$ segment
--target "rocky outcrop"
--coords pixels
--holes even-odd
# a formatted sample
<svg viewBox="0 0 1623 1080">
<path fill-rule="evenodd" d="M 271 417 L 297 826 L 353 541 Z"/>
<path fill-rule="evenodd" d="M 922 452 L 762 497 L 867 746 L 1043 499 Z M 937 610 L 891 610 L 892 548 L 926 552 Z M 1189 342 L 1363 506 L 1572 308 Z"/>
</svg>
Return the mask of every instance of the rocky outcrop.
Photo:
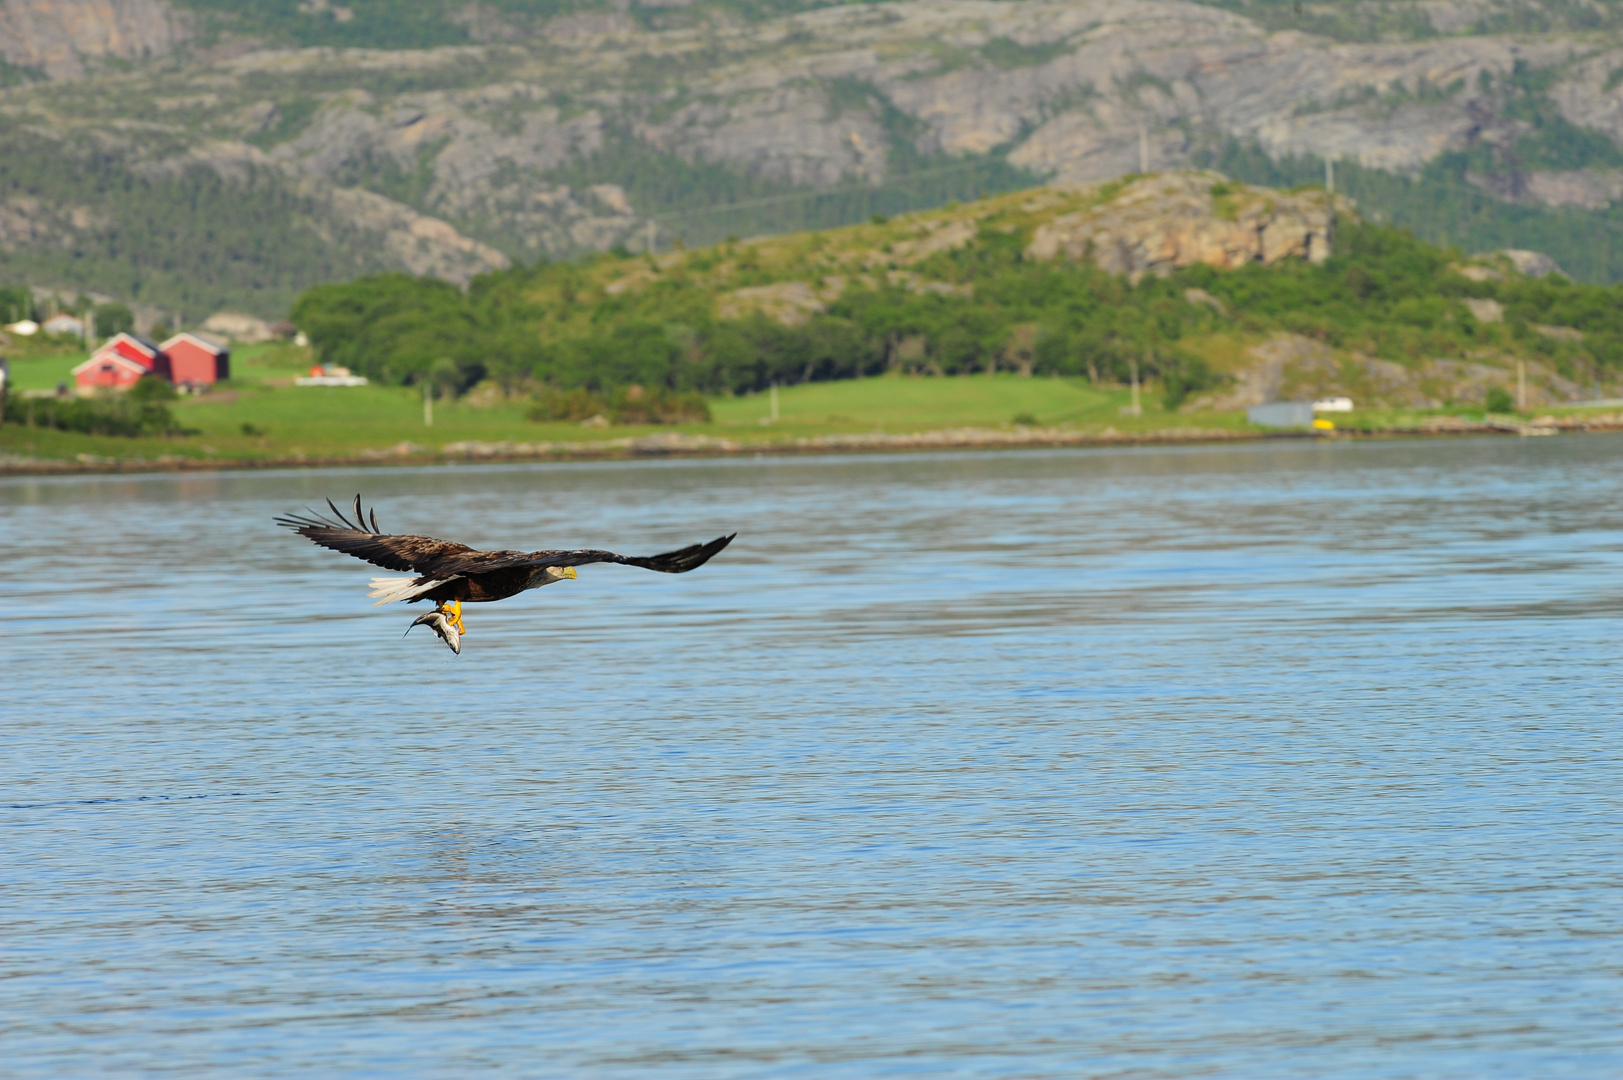
<svg viewBox="0 0 1623 1080">
<path fill-rule="evenodd" d="M 1505 258 L 1516 273 L 1535 278 L 1541 278 L 1551 275 L 1567 276 L 1553 258 L 1541 252 L 1522 249 L 1504 249 L 1497 253 Z"/>
<path fill-rule="evenodd" d="M 337 215 L 356 227 L 379 237 L 392 263 L 414 274 L 429 275 L 464 284 L 477 274 L 507 267 L 509 261 L 503 253 L 461 234 L 445 221 L 420 214 L 408 206 L 368 191 L 351 188 L 332 188 L 321 192 Z"/>
<path fill-rule="evenodd" d="M 21 67 L 34 69 L 56 80 L 84 75 L 86 59 L 112 58 L 134 60 L 164 55 L 188 37 L 185 20 L 164 0 L 0 0 L 0 58 Z"/>
<path fill-rule="evenodd" d="M 721 296 L 718 301 L 718 315 L 724 319 L 741 319 L 757 312 L 786 326 L 802 325 L 826 309 L 823 299 L 808 283 L 797 281 L 790 281 L 761 286 L 742 288 Z M 838 296 L 840 290 L 836 288 L 833 295 Z"/>
<path fill-rule="evenodd" d="M 1334 216 L 1353 214 L 1350 203 L 1319 191 L 1294 194 L 1230 183 L 1216 173 L 1196 172 L 1140 178 L 1100 199 L 1095 204 L 1039 225 L 1025 253 L 1031 258 L 1046 261 L 1062 254 L 1073 260 L 1089 259 L 1110 272 L 1138 277 L 1146 273 L 1164 274 L 1199 262 L 1227 269 L 1251 263 L 1270 264 L 1289 257 L 1318 263 L 1331 255 Z"/>
</svg>

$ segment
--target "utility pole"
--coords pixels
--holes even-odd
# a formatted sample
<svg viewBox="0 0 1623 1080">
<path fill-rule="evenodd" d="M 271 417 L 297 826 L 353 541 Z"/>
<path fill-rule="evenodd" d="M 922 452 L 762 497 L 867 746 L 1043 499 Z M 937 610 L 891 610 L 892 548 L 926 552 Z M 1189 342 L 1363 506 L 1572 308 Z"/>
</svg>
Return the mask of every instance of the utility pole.
<svg viewBox="0 0 1623 1080">
<path fill-rule="evenodd" d="M 1131 403 L 1127 411 L 1129 415 L 1136 417 L 1141 416 L 1140 389 L 1137 358 L 1130 358 L 1131 390 Z"/>
<path fill-rule="evenodd" d="M 656 223 L 652 218 L 647 221 L 647 232 L 646 249 L 647 253 L 651 254 L 655 253 L 656 234 Z"/>
<path fill-rule="evenodd" d="M 1333 195 L 1335 191 L 1334 164 L 1333 159 L 1326 157 L 1324 162 L 1325 166 L 1325 186 L 1328 194 Z"/>
<path fill-rule="evenodd" d="M 1146 128 L 1141 124 L 1138 129 L 1139 139 L 1139 173 L 1148 174 L 1150 170 L 1149 146 Z"/>
<path fill-rule="evenodd" d="M 770 388 L 770 419 L 773 424 L 777 423 L 779 419 L 779 409 L 778 386 L 777 381 L 772 381 Z"/>
<path fill-rule="evenodd" d="M 423 408 L 424 423 L 426 428 L 431 428 L 433 424 L 433 385 L 431 379 L 424 379 Z"/>
<path fill-rule="evenodd" d="M 1526 412 L 1526 382 L 1525 361 L 1517 360 L 1517 412 Z"/>
</svg>

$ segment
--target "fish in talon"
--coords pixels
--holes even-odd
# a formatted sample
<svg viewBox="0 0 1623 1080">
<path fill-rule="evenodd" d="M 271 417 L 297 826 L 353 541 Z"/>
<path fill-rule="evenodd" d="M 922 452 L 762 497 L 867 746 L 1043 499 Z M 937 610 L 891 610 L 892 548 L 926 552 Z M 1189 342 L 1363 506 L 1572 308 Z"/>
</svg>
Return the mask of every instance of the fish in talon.
<svg viewBox="0 0 1623 1080">
<path fill-rule="evenodd" d="M 446 643 L 453 653 L 460 655 L 460 640 L 461 634 L 456 626 L 448 619 L 443 611 L 436 610 L 417 617 L 408 628 L 406 633 L 409 634 L 410 629 L 420 625 L 427 625 Z"/>
</svg>

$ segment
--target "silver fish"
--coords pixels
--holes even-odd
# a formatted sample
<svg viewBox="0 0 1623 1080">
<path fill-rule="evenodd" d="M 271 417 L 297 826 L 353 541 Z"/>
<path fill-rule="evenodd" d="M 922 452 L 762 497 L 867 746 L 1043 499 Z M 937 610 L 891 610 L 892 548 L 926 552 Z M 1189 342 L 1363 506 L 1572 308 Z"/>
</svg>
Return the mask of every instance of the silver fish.
<svg viewBox="0 0 1623 1080">
<path fill-rule="evenodd" d="M 407 634 L 418 625 L 427 625 L 438 635 L 455 654 L 460 654 L 460 634 L 441 611 L 436 610 L 417 617 L 407 629 Z"/>
</svg>

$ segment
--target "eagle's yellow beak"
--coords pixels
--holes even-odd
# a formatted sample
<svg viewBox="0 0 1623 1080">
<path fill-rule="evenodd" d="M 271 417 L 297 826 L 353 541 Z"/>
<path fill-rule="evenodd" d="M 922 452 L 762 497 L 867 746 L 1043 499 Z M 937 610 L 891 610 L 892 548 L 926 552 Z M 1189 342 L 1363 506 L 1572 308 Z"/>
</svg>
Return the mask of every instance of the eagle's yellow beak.
<svg viewBox="0 0 1623 1080">
<path fill-rule="evenodd" d="M 560 571 L 563 577 L 570 579 L 577 579 L 578 575 L 575 567 L 563 567 Z"/>
</svg>

